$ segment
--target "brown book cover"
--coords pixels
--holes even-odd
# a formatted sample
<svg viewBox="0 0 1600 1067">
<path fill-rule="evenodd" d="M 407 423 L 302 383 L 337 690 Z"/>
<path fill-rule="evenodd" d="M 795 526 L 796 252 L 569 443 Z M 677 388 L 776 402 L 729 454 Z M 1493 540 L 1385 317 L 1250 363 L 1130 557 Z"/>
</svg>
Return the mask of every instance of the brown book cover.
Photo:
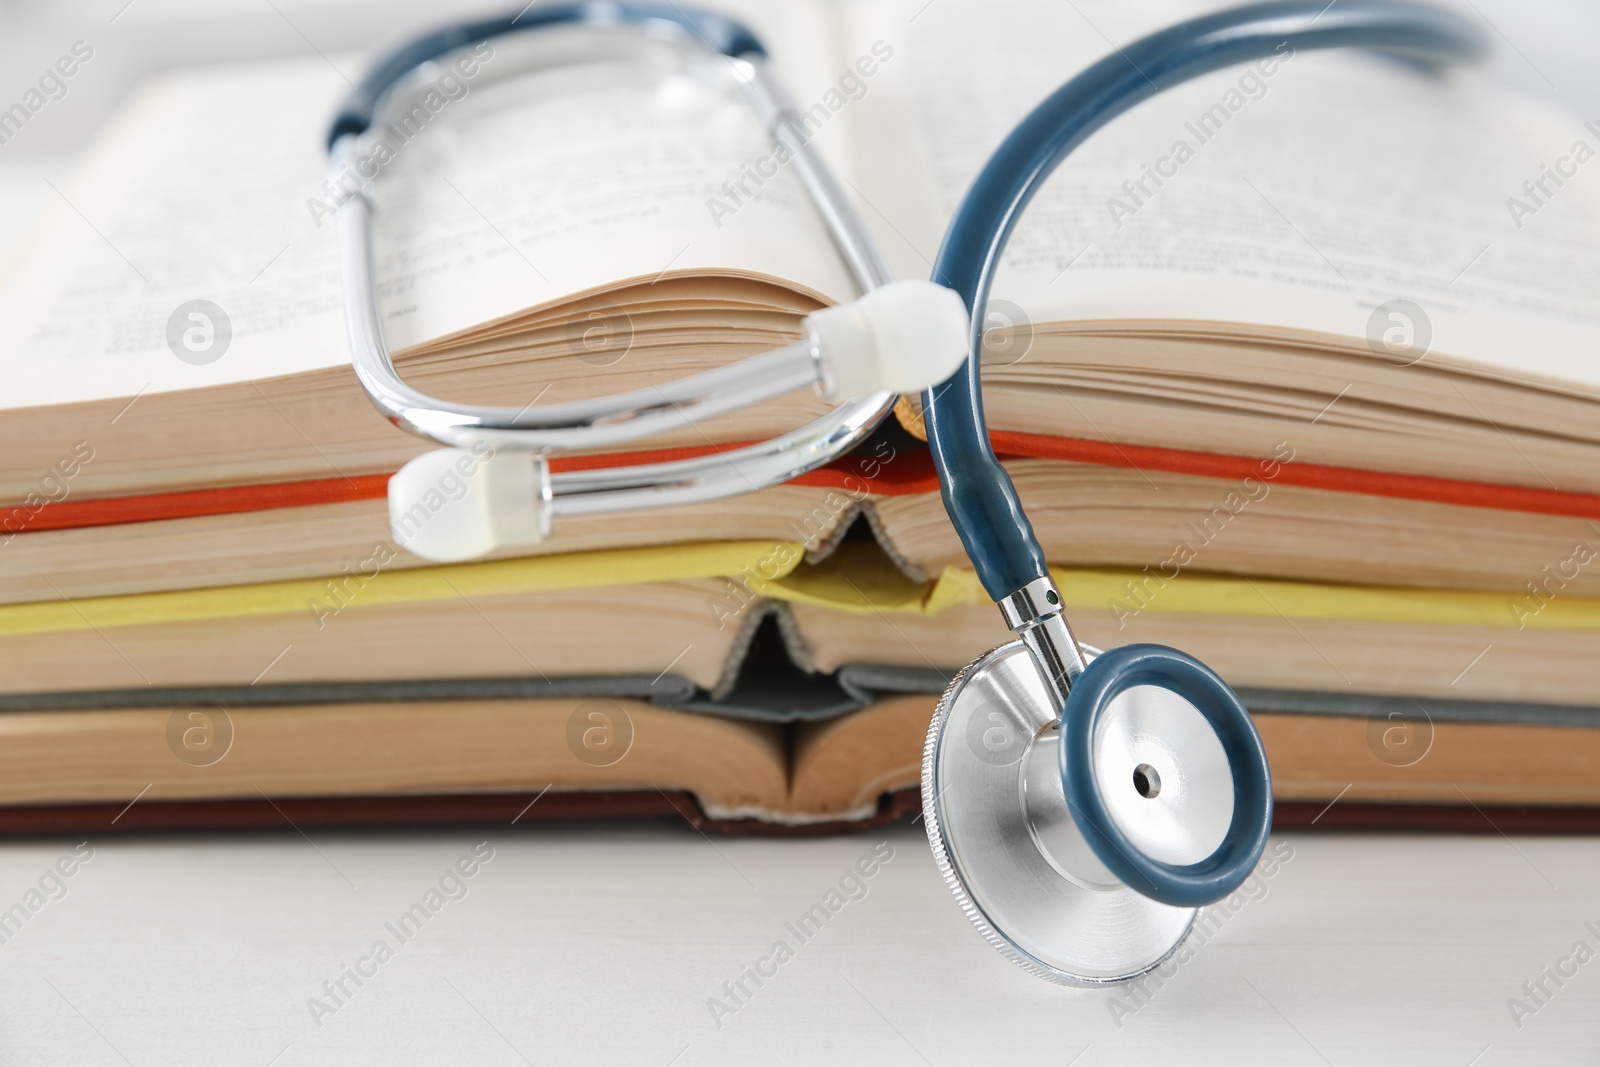
<svg viewBox="0 0 1600 1067">
<path fill-rule="evenodd" d="M 570 821 L 663 819 L 679 821 L 707 833 L 773 836 L 806 836 L 859 832 L 921 817 L 920 791 L 910 788 L 882 794 L 876 812 L 868 818 L 788 825 L 753 819 L 726 819 L 707 816 L 691 793 L 680 790 L 469 794 L 406 796 L 311 797 L 149 802 L 130 805 L 100 804 L 0 807 L 0 837 L 224 831 L 258 831 L 452 825 L 515 825 Z M 1273 830 L 1534 834 L 1600 834 L 1600 807 L 1529 805 L 1413 804 L 1358 802 L 1328 804 L 1283 800 L 1275 805 Z"/>
</svg>

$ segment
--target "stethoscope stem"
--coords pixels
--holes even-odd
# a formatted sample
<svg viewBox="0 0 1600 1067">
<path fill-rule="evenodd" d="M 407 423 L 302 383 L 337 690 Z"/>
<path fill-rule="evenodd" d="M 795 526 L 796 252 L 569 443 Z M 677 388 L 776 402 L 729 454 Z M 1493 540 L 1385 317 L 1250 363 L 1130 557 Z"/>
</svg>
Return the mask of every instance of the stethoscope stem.
<svg viewBox="0 0 1600 1067">
<path fill-rule="evenodd" d="M 1065 707 L 1073 682 L 1086 668 L 1085 656 L 1065 616 L 1063 599 L 1052 578 L 1046 576 L 1034 580 L 998 602 L 1004 621 L 1030 651 L 1053 700 L 1058 707 Z"/>
</svg>

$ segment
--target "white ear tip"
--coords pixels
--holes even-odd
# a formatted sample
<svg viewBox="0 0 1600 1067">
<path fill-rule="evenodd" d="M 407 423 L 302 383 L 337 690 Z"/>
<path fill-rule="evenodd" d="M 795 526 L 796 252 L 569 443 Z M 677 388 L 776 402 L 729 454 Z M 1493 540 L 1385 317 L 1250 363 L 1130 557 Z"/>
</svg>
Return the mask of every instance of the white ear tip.
<svg viewBox="0 0 1600 1067">
<path fill-rule="evenodd" d="M 854 302 L 814 313 L 806 321 L 824 365 L 826 391 L 832 400 L 861 396 L 882 390 L 905 393 L 920 392 L 950 377 L 967 359 L 969 318 L 959 293 L 929 281 L 905 280 L 879 287 Z"/>
<path fill-rule="evenodd" d="M 496 547 L 492 520 L 487 507 L 487 493 L 482 491 L 483 478 L 463 476 L 456 466 L 461 457 L 475 458 L 469 453 L 454 449 L 434 450 L 412 460 L 391 478 L 389 485 L 390 529 L 397 543 L 421 558 L 439 562 L 454 562 L 479 557 Z"/>
<path fill-rule="evenodd" d="M 480 445 L 478 450 L 446 449 L 431 451 L 411 460 L 389 480 L 390 529 L 397 543 L 417 556 L 436 562 L 457 562 L 478 558 L 502 546 L 537 542 L 548 534 L 549 481 L 542 460 L 525 452 L 496 452 Z"/>
</svg>

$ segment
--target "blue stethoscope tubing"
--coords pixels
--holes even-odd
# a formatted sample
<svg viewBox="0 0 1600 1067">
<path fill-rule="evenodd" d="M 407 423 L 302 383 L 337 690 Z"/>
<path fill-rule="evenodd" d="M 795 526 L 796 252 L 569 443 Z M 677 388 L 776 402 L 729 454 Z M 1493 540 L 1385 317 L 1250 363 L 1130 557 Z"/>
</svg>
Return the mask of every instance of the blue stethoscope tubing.
<svg viewBox="0 0 1600 1067">
<path fill-rule="evenodd" d="M 1429 6 L 1373 0 L 1286 0 L 1240 7 L 1181 23 L 1125 46 L 1076 76 L 1046 98 L 1007 136 L 969 187 L 948 229 L 933 269 L 934 280 L 959 292 L 971 315 L 968 363 L 951 378 L 923 394 L 923 415 L 945 507 L 986 591 L 996 602 L 1049 575 L 1045 557 L 1009 476 L 990 446 L 984 414 L 980 370 L 986 303 L 1009 238 L 1027 204 L 1067 155 L 1110 120 L 1156 94 L 1200 75 L 1269 56 L 1286 45 L 1296 51 L 1353 47 L 1385 52 L 1424 65 L 1477 59 L 1487 51 L 1484 35 L 1468 20 Z M 1062 711 L 1061 773 L 1068 802 L 1089 846 L 1115 875 L 1147 896 L 1174 906 L 1200 906 L 1221 898 L 1244 881 L 1262 852 L 1271 826 L 1271 778 L 1262 741 L 1241 701 L 1217 675 L 1191 656 L 1157 645 L 1130 645 L 1097 656 L 1073 683 Z M 1186 699 L 1207 718 L 1229 758 L 1235 798 L 1233 819 L 1222 845 L 1204 862 L 1179 867 L 1149 857 L 1122 832 L 1100 795 L 1093 767 L 1094 729 L 1117 694 L 1146 683 L 1170 689 Z"/>
<path fill-rule="evenodd" d="M 1285 43 L 1297 51 L 1358 46 L 1431 62 L 1476 59 L 1485 52 L 1485 40 L 1474 25 L 1454 14 L 1422 5 L 1371 0 L 1287 0 L 1242 7 L 1184 22 L 1146 37 L 1101 60 L 1057 89 L 1011 131 L 968 189 L 948 229 L 932 270 L 934 280 L 959 292 L 972 315 L 971 353 L 964 369 L 923 395 L 924 419 L 946 509 L 987 592 L 996 601 L 1048 574 L 1046 561 L 1011 480 L 990 446 L 983 409 L 980 375 L 984 309 L 1003 252 L 1024 208 L 1067 155 L 1113 118 L 1162 91 L 1202 75 L 1271 55 Z"/>
</svg>

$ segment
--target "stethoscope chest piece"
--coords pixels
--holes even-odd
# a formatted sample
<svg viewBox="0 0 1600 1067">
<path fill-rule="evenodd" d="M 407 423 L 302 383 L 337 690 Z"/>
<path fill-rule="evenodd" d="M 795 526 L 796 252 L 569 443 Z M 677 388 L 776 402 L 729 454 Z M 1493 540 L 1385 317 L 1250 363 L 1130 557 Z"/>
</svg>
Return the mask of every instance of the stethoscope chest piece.
<svg viewBox="0 0 1600 1067">
<path fill-rule="evenodd" d="M 1088 656 L 1088 665 L 1072 684 L 1063 714 L 1024 642 L 1002 645 L 970 666 L 951 683 L 930 724 L 922 767 L 923 811 L 937 865 L 965 913 L 990 943 L 1023 969 L 1056 982 L 1094 984 L 1126 980 L 1158 966 L 1180 947 L 1199 907 L 1227 896 L 1249 875 L 1265 843 L 1270 824 L 1271 783 L 1264 751 L 1244 707 L 1221 679 L 1189 655 L 1158 645 L 1132 645 Z"/>
<path fill-rule="evenodd" d="M 1132 978 L 1162 964 L 1181 944 L 1195 919 L 1195 909 L 1163 904 L 1122 883 L 1098 857 L 1074 821 L 1062 782 L 1060 717 L 1026 647 L 1014 641 L 980 658 L 954 679 L 932 718 L 924 753 L 921 784 L 926 827 L 939 870 L 964 912 L 987 940 L 1025 971 L 1064 984 L 1093 985 Z M 1107 745 L 1114 761 L 1147 754 L 1135 744 L 1115 740 Z"/>
</svg>

